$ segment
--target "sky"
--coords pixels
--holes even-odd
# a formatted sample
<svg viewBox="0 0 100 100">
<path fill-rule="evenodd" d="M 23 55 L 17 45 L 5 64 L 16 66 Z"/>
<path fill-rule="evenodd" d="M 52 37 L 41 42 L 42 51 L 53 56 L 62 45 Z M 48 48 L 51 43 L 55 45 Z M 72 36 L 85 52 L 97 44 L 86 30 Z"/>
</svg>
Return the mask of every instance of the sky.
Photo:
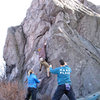
<svg viewBox="0 0 100 100">
<path fill-rule="evenodd" d="M 21 21 L 22 22 L 26 15 L 27 9 L 29 8 L 32 1 L 33 0 L 0 0 L 0 36 L 1 34 L 0 39 L 0 69 L 4 64 L 3 59 L 2 55 L 3 57 L 3 49 L 7 33 L 7 31 L 8 27 L 20 25 Z M 100 0 L 87 0 L 90 1 L 96 5 L 100 5 Z M 0 71 L 1 73 L 1 68 Z"/>
<path fill-rule="evenodd" d="M 7 31 L 8 27 L 20 25 L 20 24 L 23 20 L 25 18 L 27 9 L 30 7 L 32 0 L 0 0 L 0 76 L 1 74 L 1 73 L 3 70 L 4 63 L 3 58 L 3 48 L 4 46 L 7 33 Z"/>
</svg>

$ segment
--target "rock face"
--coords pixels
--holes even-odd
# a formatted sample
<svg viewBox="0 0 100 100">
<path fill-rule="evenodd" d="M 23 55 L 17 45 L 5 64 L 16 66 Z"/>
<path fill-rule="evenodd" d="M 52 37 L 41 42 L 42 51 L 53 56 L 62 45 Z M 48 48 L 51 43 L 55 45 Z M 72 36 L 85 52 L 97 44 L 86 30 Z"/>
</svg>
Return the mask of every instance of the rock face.
<svg viewBox="0 0 100 100">
<path fill-rule="evenodd" d="M 33 68 L 35 73 L 36 73 L 37 77 L 42 79 L 42 81 L 40 85 L 38 96 L 38 98 L 45 94 L 45 95 L 50 96 L 52 97 L 54 93 L 57 86 L 56 76 L 53 75 L 49 78 L 46 77 L 46 71 L 44 67 L 40 73 L 39 71 L 39 65 L 40 65 L 38 52 L 37 49 L 42 46 L 45 40 L 47 41 L 47 45 L 46 50 L 49 63 L 53 65 L 53 69 L 54 68 L 59 66 L 59 61 L 61 58 L 65 60 L 72 69 L 72 71 L 71 78 L 74 91 L 76 95 L 76 97 L 85 96 L 91 93 L 93 93 L 100 90 L 100 18 L 94 17 L 96 16 L 91 16 L 84 14 L 79 13 L 75 11 L 71 11 L 70 9 L 63 9 L 55 4 L 52 0 L 33 0 L 33 1 L 30 7 L 27 12 L 26 16 L 21 25 L 16 27 L 12 27 L 8 29 L 8 33 L 4 48 L 4 59 L 6 62 L 6 71 L 7 79 L 10 80 L 18 79 L 23 80 L 25 79 L 27 71 L 31 68 Z M 96 6 L 89 2 L 87 2 L 86 5 L 95 11 L 99 12 L 99 11 L 96 7 Z M 63 95 L 62 100 L 63 100 L 67 99 Z"/>
<path fill-rule="evenodd" d="M 9 28 L 8 31 L 8 32 L 5 45 L 4 50 L 4 59 L 6 62 L 6 74 L 8 78 L 8 80 L 13 80 L 16 76 L 16 78 L 19 77 L 20 72 L 21 74 L 20 70 L 22 69 L 24 62 L 25 57 L 24 56 L 24 52 L 25 44 L 26 40 L 24 36 L 25 36 L 22 29 L 22 28 L 21 24 L 20 26 L 14 27 Z"/>
</svg>

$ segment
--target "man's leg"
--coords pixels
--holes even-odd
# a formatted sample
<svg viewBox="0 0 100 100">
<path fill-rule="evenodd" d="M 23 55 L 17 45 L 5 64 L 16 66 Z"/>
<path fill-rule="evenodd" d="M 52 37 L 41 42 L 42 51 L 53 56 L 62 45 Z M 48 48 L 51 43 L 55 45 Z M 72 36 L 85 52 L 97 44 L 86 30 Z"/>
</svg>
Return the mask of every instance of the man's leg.
<svg viewBox="0 0 100 100">
<path fill-rule="evenodd" d="M 50 71 L 48 67 L 47 69 L 47 75 L 49 78 L 50 75 Z"/>
<path fill-rule="evenodd" d="M 60 99 L 64 93 L 64 86 L 63 85 L 59 85 L 56 90 L 52 99 L 53 100 L 60 100 Z"/>
<path fill-rule="evenodd" d="M 71 90 L 65 90 L 65 94 L 68 96 L 69 100 L 76 100 L 75 95 L 74 91 L 73 93 L 72 85 L 70 89 Z"/>
<path fill-rule="evenodd" d="M 41 63 L 46 67 L 47 73 L 48 78 L 50 75 L 49 69 L 49 65 L 45 60 Z"/>
<path fill-rule="evenodd" d="M 29 100 L 29 99 L 31 95 L 31 92 L 29 87 L 27 93 L 25 100 Z"/>
<path fill-rule="evenodd" d="M 32 88 L 31 92 L 32 94 L 32 100 L 36 100 L 36 96 L 37 90 L 38 89 Z"/>
</svg>

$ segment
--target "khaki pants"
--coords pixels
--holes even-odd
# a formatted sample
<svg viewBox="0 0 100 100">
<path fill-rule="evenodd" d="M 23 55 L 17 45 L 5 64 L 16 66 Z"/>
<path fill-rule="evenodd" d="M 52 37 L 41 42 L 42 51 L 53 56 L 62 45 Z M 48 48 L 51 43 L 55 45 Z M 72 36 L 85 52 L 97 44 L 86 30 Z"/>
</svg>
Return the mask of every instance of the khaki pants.
<svg viewBox="0 0 100 100">
<path fill-rule="evenodd" d="M 41 65 L 42 65 L 46 68 L 47 72 L 47 76 L 49 77 L 50 75 L 49 71 L 50 73 L 49 68 L 49 64 L 44 60 L 45 61 L 41 61 Z"/>
</svg>

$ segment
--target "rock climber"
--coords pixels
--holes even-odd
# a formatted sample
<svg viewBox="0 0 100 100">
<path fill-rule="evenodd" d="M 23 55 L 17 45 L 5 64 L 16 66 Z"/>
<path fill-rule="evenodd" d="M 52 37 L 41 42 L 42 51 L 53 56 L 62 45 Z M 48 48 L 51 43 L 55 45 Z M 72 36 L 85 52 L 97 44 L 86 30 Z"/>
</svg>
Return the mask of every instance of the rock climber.
<svg viewBox="0 0 100 100">
<path fill-rule="evenodd" d="M 50 75 L 49 70 L 49 65 L 47 61 L 46 48 L 47 43 L 45 41 L 43 47 L 38 49 L 39 55 L 40 64 L 40 68 L 39 71 L 41 71 L 43 65 L 46 69 L 47 71 L 47 77 L 51 76 Z"/>
</svg>

